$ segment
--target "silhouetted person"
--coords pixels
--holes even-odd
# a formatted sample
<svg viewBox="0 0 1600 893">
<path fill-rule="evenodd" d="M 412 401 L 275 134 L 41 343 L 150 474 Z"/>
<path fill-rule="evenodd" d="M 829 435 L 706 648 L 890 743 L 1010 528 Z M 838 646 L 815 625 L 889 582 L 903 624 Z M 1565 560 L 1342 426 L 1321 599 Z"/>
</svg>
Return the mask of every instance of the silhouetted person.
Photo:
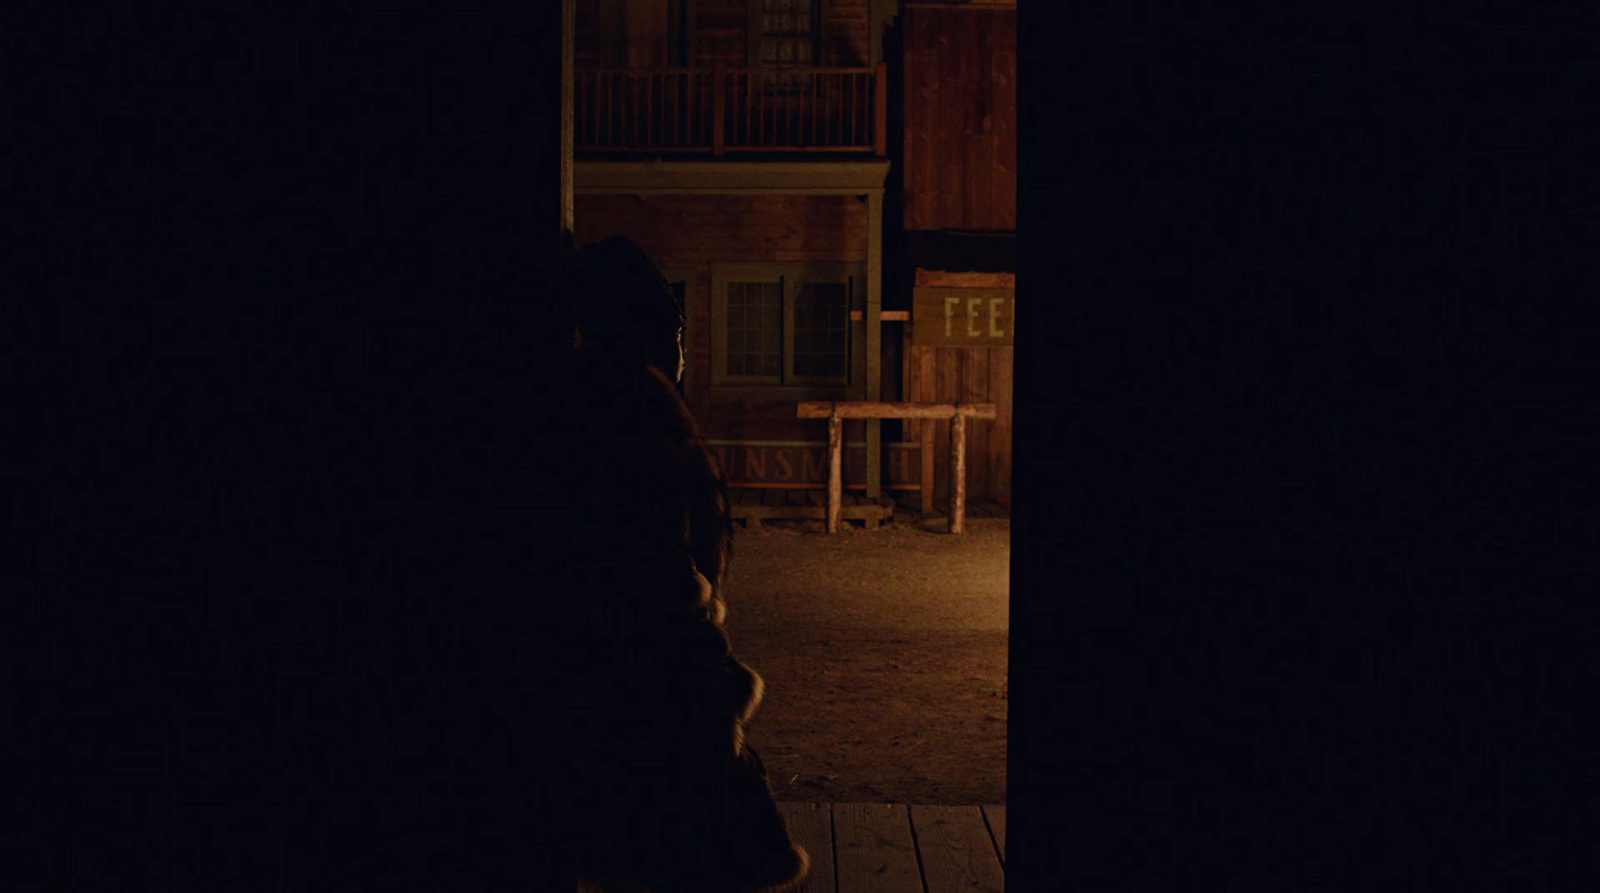
<svg viewBox="0 0 1600 893">
<path fill-rule="evenodd" d="M 804 879 L 809 859 L 789 841 L 759 759 L 743 740 L 743 726 L 761 699 L 761 679 L 733 657 L 722 624 L 724 609 L 719 590 L 727 565 L 732 535 L 725 486 L 674 383 L 681 371 L 682 312 L 653 262 L 630 240 L 615 238 L 580 249 L 574 260 L 575 348 L 564 423 L 572 429 L 571 528 L 568 605 L 576 660 L 587 666 L 590 736 L 578 736 L 581 751 L 573 755 L 581 829 L 578 845 L 586 875 L 613 884 L 639 884 L 659 893 L 786 889 Z"/>
</svg>

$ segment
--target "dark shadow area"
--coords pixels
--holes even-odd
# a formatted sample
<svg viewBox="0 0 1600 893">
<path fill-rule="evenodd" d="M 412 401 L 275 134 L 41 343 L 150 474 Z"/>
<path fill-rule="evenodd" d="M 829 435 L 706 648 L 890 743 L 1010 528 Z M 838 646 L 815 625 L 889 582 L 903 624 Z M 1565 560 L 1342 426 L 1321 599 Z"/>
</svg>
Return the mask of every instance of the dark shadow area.
<svg viewBox="0 0 1600 893">
<path fill-rule="evenodd" d="M 558 225 L 560 4 L 464 10 L 242 9 L 205 15 L 145 10 L 70 11 L 6 29 L 19 93 L 4 137 L 33 239 L 13 247 L 24 271 L 7 310 L 19 420 L 3 440 L 11 517 L 4 601 L 6 805 L 19 822 L 0 837 L 8 890 L 574 889 L 579 871 L 644 877 L 658 890 L 746 890 L 796 868 L 756 757 L 741 749 L 738 724 L 758 697 L 708 614 L 714 559 L 684 539 L 682 483 L 673 466 L 700 455 L 676 392 L 659 375 L 575 355 Z M 592 442 L 605 425 L 631 427 L 634 437 Z M 618 469 L 631 480 L 597 480 L 594 467 Z M 598 463 L 596 448 L 632 452 Z"/>
<path fill-rule="evenodd" d="M 1582 494 L 1593 493 L 1593 466 L 1572 418 L 1591 403 L 1593 320 L 1578 310 L 1596 289 L 1590 178 L 1581 164 L 1586 101 L 1576 92 L 1595 40 L 1593 23 L 1521 10 L 1513 24 L 1489 13 L 1323 3 L 1236 16 L 1217 8 L 1138 3 L 1092 13 L 1021 6 L 1022 208 L 1018 307 L 1008 890 L 1201 890 L 1583 889 L 1595 866 L 1580 707 L 1592 698 L 1594 554 Z"/>
</svg>

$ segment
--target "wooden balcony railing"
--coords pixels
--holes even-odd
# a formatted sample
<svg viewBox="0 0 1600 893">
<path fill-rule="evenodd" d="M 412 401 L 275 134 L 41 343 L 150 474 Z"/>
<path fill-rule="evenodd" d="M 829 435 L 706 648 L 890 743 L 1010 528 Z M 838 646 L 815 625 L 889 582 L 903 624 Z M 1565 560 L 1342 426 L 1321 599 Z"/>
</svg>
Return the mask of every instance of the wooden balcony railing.
<svg viewBox="0 0 1600 893">
<path fill-rule="evenodd" d="M 575 151 L 583 152 L 709 153 L 717 156 L 734 152 L 859 152 L 885 156 L 887 148 L 887 67 L 882 64 L 872 68 L 817 68 L 795 69 L 745 68 L 581 69 L 574 73 Z"/>
</svg>

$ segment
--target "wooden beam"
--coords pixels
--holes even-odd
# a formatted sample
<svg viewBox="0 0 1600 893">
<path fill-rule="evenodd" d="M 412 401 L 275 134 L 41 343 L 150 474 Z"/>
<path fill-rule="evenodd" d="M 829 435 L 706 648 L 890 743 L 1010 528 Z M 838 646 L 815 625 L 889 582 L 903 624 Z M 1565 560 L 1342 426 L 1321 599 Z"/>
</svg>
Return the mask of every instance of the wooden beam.
<svg viewBox="0 0 1600 893">
<path fill-rule="evenodd" d="M 906 322 L 910 321 L 910 311 L 895 311 L 881 310 L 879 314 L 880 321 L 885 322 Z M 864 319 L 864 315 L 863 311 L 851 311 L 850 318 L 853 321 L 860 321 Z"/>
<path fill-rule="evenodd" d="M 828 456 L 829 466 L 828 498 L 826 528 L 828 533 L 835 533 L 839 530 L 842 501 L 842 418 L 836 409 L 829 418 Z"/>
<path fill-rule="evenodd" d="M 797 418 L 812 419 L 837 417 L 843 419 L 897 418 L 902 419 L 949 419 L 959 417 L 994 420 L 998 412 L 994 403 L 954 404 L 870 402 L 800 402 L 797 408 Z"/>
<path fill-rule="evenodd" d="M 866 399 L 873 402 L 882 400 L 882 329 L 880 317 L 882 305 L 882 212 L 884 207 L 882 192 L 878 190 L 868 194 L 868 225 L 866 311 Z M 881 497 L 881 468 L 882 464 L 881 423 L 876 417 L 866 420 L 866 482 L 868 498 L 877 499 Z"/>
<path fill-rule="evenodd" d="M 575 225 L 574 173 L 575 155 L 574 68 L 575 56 L 576 0 L 562 0 L 561 82 L 560 217 L 560 230 L 563 245 L 570 247 L 574 238 Z"/>
<path fill-rule="evenodd" d="M 959 534 L 963 532 L 966 495 L 966 417 L 958 413 L 951 420 L 951 478 L 949 492 L 950 509 L 948 521 L 950 534 Z"/>
</svg>

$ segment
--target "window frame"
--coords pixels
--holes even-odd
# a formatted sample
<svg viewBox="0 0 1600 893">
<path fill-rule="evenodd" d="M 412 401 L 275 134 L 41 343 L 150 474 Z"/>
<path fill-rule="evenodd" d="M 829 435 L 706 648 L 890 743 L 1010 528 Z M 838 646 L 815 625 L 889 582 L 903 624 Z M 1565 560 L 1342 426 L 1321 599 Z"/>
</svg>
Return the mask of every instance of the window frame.
<svg viewBox="0 0 1600 893">
<path fill-rule="evenodd" d="M 835 262 L 796 261 L 713 263 L 711 274 L 711 303 L 710 386 L 725 393 L 754 391 L 763 389 L 786 394 L 841 393 L 861 386 L 865 363 L 864 321 L 851 318 L 850 314 L 865 309 L 865 264 L 851 261 Z M 781 373 L 777 378 L 728 375 L 726 365 L 728 353 L 727 285 L 733 282 L 782 283 L 783 320 Z M 808 283 L 847 283 L 846 334 L 846 373 L 843 380 L 831 377 L 797 375 L 794 371 L 795 308 L 800 285 Z"/>
<path fill-rule="evenodd" d="M 746 63 L 748 67 L 769 70 L 769 74 L 782 74 L 788 71 L 827 67 L 822 56 L 827 27 L 826 12 L 829 4 L 823 0 L 814 0 L 811 58 L 808 64 L 778 65 L 769 66 L 762 63 L 760 53 L 764 33 L 762 25 L 762 0 L 747 0 L 747 56 Z"/>
</svg>

